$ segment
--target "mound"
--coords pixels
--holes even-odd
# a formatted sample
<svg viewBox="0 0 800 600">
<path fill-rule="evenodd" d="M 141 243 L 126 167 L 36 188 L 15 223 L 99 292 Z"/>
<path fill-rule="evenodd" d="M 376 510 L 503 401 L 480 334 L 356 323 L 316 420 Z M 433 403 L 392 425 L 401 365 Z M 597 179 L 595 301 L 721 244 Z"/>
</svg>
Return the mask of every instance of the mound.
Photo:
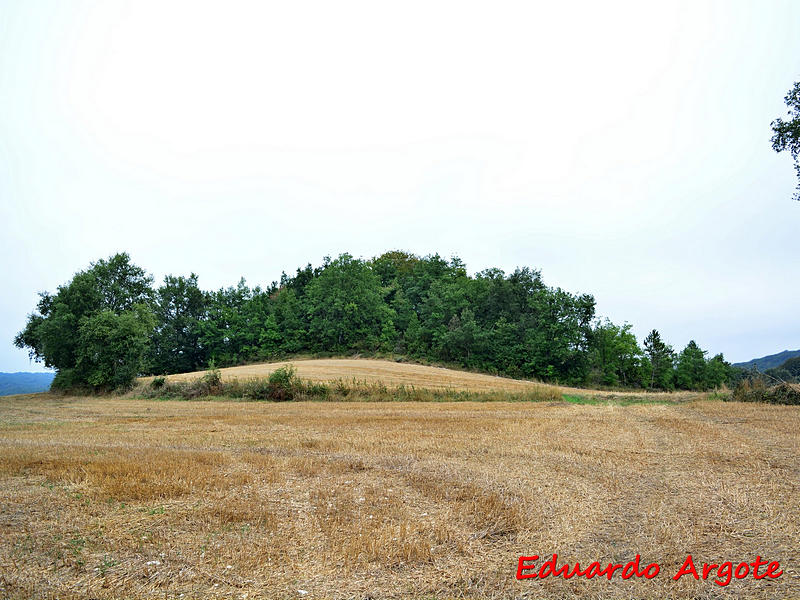
<svg viewBox="0 0 800 600">
<path fill-rule="evenodd" d="M 382 383 L 388 387 L 411 386 L 418 388 L 438 389 L 445 388 L 473 391 L 524 391 L 532 387 L 544 385 L 536 382 L 511 379 L 444 368 L 369 359 L 313 359 L 248 365 L 221 369 L 223 379 L 228 380 L 236 378 L 241 379 L 266 377 L 277 368 L 291 364 L 296 368 L 298 376 L 303 379 L 318 382 L 328 382 L 340 380 L 374 383 Z M 184 381 L 201 376 L 204 371 L 169 376 L 169 380 Z"/>
</svg>

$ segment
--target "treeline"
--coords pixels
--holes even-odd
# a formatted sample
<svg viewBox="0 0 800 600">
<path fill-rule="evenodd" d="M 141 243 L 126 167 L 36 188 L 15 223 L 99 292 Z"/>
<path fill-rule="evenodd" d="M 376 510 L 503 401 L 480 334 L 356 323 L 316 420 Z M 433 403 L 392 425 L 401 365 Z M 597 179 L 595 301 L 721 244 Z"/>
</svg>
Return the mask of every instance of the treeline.
<svg viewBox="0 0 800 600">
<path fill-rule="evenodd" d="M 711 389 L 729 381 L 735 372 L 720 354 L 711 358 L 693 341 L 677 354 L 654 329 L 640 346 L 629 325 L 596 319 L 593 295 L 571 293 L 544 285 L 539 271 L 522 267 L 509 274 L 490 268 L 470 277 L 462 260 L 392 251 L 367 261 L 344 254 L 334 259 L 326 258 L 319 267 L 308 266 L 265 287 L 250 288 L 243 279 L 236 285 L 215 291 L 200 290 L 197 276 L 167 276 L 157 289 L 151 277 L 124 253 L 94 263 L 52 294 L 45 292 L 14 344 L 29 350 L 31 357 L 59 371 L 53 387 L 87 386 L 104 389 L 128 385 L 136 375 L 176 373 L 280 358 L 300 353 L 349 354 L 393 354 L 493 373 L 562 383 L 656 389 Z"/>
<path fill-rule="evenodd" d="M 777 367 L 765 370 L 764 375 L 769 379 L 780 382 L 789 383 L 800 383 L 800 357 L 794 357 L 787 360 Z"/>
</svg>

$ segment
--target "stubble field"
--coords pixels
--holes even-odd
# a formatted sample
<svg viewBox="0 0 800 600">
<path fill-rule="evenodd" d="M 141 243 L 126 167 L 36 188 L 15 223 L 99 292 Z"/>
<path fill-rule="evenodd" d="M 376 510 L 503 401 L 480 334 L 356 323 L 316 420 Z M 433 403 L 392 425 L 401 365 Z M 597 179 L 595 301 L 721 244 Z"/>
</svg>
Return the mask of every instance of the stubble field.
<svg viewBox="0 0 800 600">
<path fill-rule="evenodd" d="M 544 383 L 426 365 L 371 359 L 336 358 L 332 359 L 309 359 L 255 364 L 219 369 L 223 380 L 244 380 L 265 377 L 279 368 L 292 366 L 300 379 L 320 383 L 341 382 L 346 383 L 380 384 L 389 387 L 414 387 L 422 389 L 465 391 L 473 393 L 502 392 L 521 394 L 535 390 L 550 391 L 557 397 L 564 394 L 612 399 L 636 397 L 640 400 L 672 402 L 698 398 L 705 395 L 687 391 L 668 393 L 655 392 L 639 393 L 608 391 L 550 385 Z M 201 377 L 205 371 L 172 375 L 167 378 L 172 381 L 189 381 Z M 154 379 L 148 377 L 141 380 L 146 381 Z"/>
<path fill-rule="evenodd" d="M 639 405 L 544 403 L 299 403 L 154 401 L 131 398 L 86 398 L 33 395 L 0 399 L 0 597 L 19 598 L 428 598 L 800 598 L 800 408 L 705 401 Z M 625 562 L 640 554 L 643 563 L 658 562 L 662 572 L 653 579 L 514 579 L 519 555 L 553 555 L 566 563 Z M 785 573 L 776 580 L 735 579 L 726 587 L 690 578 L 670 579 L 690 552 L 697 562 L 778 560 Z"/>
</svg>

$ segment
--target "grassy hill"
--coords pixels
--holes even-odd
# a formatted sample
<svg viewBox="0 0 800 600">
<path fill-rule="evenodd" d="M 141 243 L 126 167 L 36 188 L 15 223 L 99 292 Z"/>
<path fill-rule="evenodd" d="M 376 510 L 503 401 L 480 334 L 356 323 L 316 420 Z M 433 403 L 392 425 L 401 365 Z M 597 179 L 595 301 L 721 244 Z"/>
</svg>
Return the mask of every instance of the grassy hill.
<svg viewBox="0 0 800 600">
<path fill-rule="evenodd" d="M 0 396 L 43 392 L 49 389 L 54 377 L 54 373 L 41 373 L 18 372 L 14 373 L 0 373 Z"/>
<path fill-rule="evenodd" d="M 447 368 L 377 359 L 351 359 L 307 359 L 247 365 L 220 369 L 223 381 L 265 378 L 278 368 L 290 365 L 295 367 L 297 376 L 303 380 L 321 383 L 342 381 L 348 384 L 356 383 L 381 384 L 389 388 L 401 387 L 421 389 L 466 391 L 480 395 L 495 392 L 505 392 L 515 395 L 548 391 L 556 396 L 624 398 L 645 397 L 649 400 L 662 399 L 669 401 L 684 400 L 705 395 L 697 392 L 616 392 L 552 385 L 535 381 L 515 379 Z M 189 381 L 201 377 L 206 371 L 169 375 L 168 381 Z M 149 377 L 139 380 L 145 382 L 154 379 Z"/>
<path fill-rule="evenodd" d="M 754 366 L 760 371 L 762 372 L 768 369 L 779 367 L 781 365 L 787 360 L 796 357 L 800 356 L 800 349 L 792 351 L 788 350 L 775 354 L 753 359 L 746 362 L 734 363 L 733 366 L 750 370 Z"/>
<path fill-rule="evenodd" d="M 291 364 L 296 368 L 297 374 L 301 379 L 317 382 L 331 382 L 341 380 L 383 384 L 390 387 L 405 385 L 423 388 L 451 388 L 472 391 L 522 391 L 531 387 L 545 385 L 537 382 L 513 379 L 438 367 L 373 359 L 307 359 L 255 364 L 220 369 L 223 380 L 265 377 L 277 369 Z M 171 375 L 170 380 L 187 381 L 202 375 L 205 371 Z"/>
</svg>

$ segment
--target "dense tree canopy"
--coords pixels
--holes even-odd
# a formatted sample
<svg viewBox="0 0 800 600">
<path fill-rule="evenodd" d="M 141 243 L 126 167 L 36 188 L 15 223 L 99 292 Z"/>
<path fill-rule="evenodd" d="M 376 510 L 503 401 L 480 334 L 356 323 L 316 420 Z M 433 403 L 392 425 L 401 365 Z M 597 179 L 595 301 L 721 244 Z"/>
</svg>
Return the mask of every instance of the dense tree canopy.
<svg viewBox="0 0 800 600">
<path fill-rule="evenodd" d="M 775 152 L 788 151 L 794 160 L 798 178 L 798 185 L 794 198 L 800 202 L 800 82 L 796 82 L 784 99 L 788 109 L 788 120 L 779 118 L 772 122 L 773 136 L 771 140 Z"/>
<path fill-rule="evenodd" d="M 207 362 L 206 352 L 200 342 L 200 324 L 204 321 L 206 314 L 205 294 L 199 289 L 197 276 L 193 272 L 189 277 L 166 275 L 163 285 L 156 290 L 154 308 L 157 325 L 152 336 L 152 348 L 149 368 L 155 373 L 170 373 L 194 371 L 203 367 Z"/>
<path fill-rule="evenodd" d="M 545 285 L 539 271 L 521 267 L 510 274 L 491 268 L 470 276 L 461 260 L 391 251 L 368 261 L 343 254 L 315 268 L 310 265 L 265 287 L 250 288 L 242 278 L 237 285 L 213 291 L 200 290 L 197 276 L 167 276 L 159 289 L 152 290 L 152 280 L 123 253 L 93 264 L 51 295 L 43 293 L 36 311 L 15 340 L 19 347 L 27 347 L 32 357 L 58 370 L 58 384 L 107 388 L 127 385 L 137 374 L 186 372 L 207 367 L 211 363 L 222 366 L 287 357 L 299 353 L 383 353 L 456 365 L 498 374 L 577 384 L 670 389 L 709 389 L 728 380 L 731 368 L 720 354 L 709 360 L 694 341 L 677 356 L 654 329 L 640 347 L 630 325 L 595 319 L 595 300 L 590 294 L 575 294 Z"/>
<path fill-rule="evenodd" d="M 99 389 L 127 385 L 145 366 L 146 355 L 155 320 L 152 313 L 153 296 L 152 279 L 140 268 L 132 264 L 128 255 L 123 253 L 92 263 L 89 269 L 77 273 L 70 282 L 59 287 L 55 294 L 42 293 L 35 313 L 30 316 L 25 328 L 15 338 L 15 345 L 28 348 L 30 356 L 57 370 L 58 374 L 52 385 L 57 388 L 85 384 Z"/>
<path fill-rule="evenodd" d="M 800 383 L 800 356 L 798 357 L 790 358 L 777 367 L 766 370 L 764 373 L 770 380 L 791 383 Z"/>
</svg>

